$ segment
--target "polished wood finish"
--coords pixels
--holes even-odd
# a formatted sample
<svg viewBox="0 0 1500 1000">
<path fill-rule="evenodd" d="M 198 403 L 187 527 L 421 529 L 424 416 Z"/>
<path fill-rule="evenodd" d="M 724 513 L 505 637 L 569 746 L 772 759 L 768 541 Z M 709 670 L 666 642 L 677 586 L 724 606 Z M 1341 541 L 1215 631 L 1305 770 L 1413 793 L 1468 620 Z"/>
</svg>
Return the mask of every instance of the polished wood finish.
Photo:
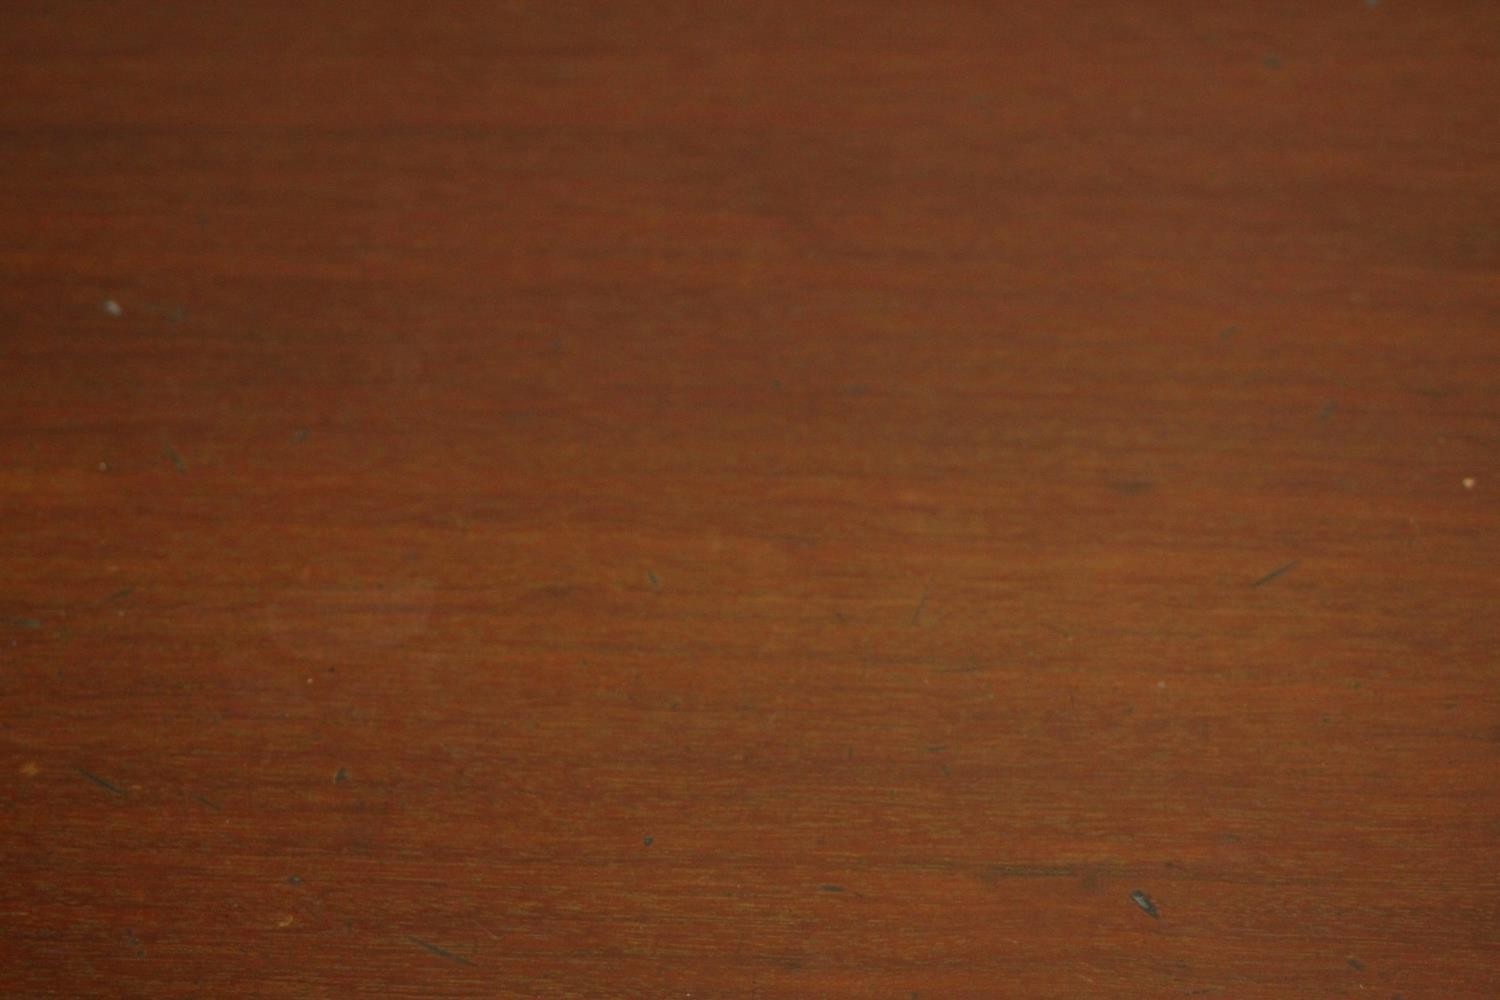
<svg viewBox="0 0 1500 1000">
<path fill-rule="evenodd" d="M 1500 492 L 1500 7 L 1492 3 L 837 3 L 15 4 L 0 35 L 0 840 L 3 996 L 1072 997 L 1460 998 L 1500 996 L 1500 711 L 1497 502 Z"/>
</svg>

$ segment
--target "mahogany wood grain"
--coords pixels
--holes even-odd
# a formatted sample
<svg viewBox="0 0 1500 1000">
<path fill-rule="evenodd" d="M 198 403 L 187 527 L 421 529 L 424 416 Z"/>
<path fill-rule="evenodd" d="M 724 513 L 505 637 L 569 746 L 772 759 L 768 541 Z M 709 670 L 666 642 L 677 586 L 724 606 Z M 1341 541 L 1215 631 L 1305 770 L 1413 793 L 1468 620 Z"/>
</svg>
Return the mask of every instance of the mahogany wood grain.
<svg viewBox="0 0 1500 1000">
<path fill-rule="evenodd" d="M 16 3 L 0 16 L 0 989 L 4 997 L 996 997 L 1451 998 L 1500 996 L 1500 6 L 1490 2 L 1170 3 Z"/>
</svg>

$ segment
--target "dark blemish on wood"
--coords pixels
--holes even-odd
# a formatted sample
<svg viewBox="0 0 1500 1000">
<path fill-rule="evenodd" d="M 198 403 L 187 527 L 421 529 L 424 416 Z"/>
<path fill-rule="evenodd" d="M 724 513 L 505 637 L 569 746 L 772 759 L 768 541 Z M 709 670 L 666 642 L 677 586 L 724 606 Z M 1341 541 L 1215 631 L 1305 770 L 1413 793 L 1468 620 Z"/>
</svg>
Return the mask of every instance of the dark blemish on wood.
<svg viewBox="0 0 1500 1000">
<path fill-rule="evenodd" d="M 304 428 L 300 428 L 293 431 L 292 438 L 293 443 L 300 444 L 306 441 L 310 433 L 308 429 Z"/>
<path fill-rule="evenodd" d="M 133 594 L 135 588 L 127 586 L 116 591 L 109 595 L 108 600 L 113 601 L 121 600 Z"/>
<path fill-rule="evenodd" d="M 1322 405 L 1317 414 L 1317 419 L 1321 422 L 1325 421 L 1334 413 L 1337 403 L 1333 400 L 1329 400 Z"/>
<path fill-rule="evenodd" d="M 1354 971 L 1364 971 L 1365 966 L 1357 959 L 1353 957 L 1347 958 L 1347 963 L 1350 969 Z"/>
<path fill-rule="evenodd" d="M 28 630 L 38 630 L 42 628 L 42 624 L 38 619 L 25 617 L 11 619 L 10 623 L 17 628 Z"/>
<path fill-rule="evenodd" d="M 163 450 L 164 454 L 179 474 L 186 474 L 188 471 L 188 467 L 180 453 L 171 444 L 165 444 Z"/>
<path fill-rule="evenodd" d="M 651 847 L 654 842 L 654 838 L 651 836 L 644 836 L 642 842 L 645 847 Z"/>
<path fill-rule="evenodd" d="M 913 626 L 918 625 L 928 599 L 928 591 L 924 590 L 920 596 L 919 600 L 911 616 L 910 623 Z"/>
<path fill-rule="evenodd" d="M 117 796 L 124 797 L 126 793 L 123 789 L 103 778 L 89 771 L 80 767 L 76 769 L 82 776 L 102 788 Z"/>
<path fill-rule="evenodd" d="M 844 390 L 847 395 L 856 397 L 865 395 L 869 393 L 870 388 L 867 384 L 861 383 L 853 383 L 846 386 Z"/>
<path fill-rule="evenodd" d="M 1265 68 L 1273 70 L 1279 69 L 1282 65 L 1282 61 L 1280 57 L 1274 54 L 1269 54 L 1262 58 L 1262 64 Z"/>
<path fill-rule="evenodd" d="M 947 745 L 930 745 L 926 747 L 928 752 L 935 753 L 940 753 L 947 750 Z"/>
<path fill-rule="evenodd" d="M 127 929 L 125 933 L 125 942 L 135 957 L 143 958 L 147 955 L 143 944 L 140 939 L 136 936 L 132 929 Z"/>
<path fill-rule="evenodd" d="M 214 812 L 218 812 L 222 811 L 220 806 L 203 796 L 195 793 L 191 793 L 190 798 Z"/>
<path fill-rule="evenodd" d="M 1237 325 L 1229 325 L 1222 328 L 1218 331 L 1219 340 L 1227 340 L 1241 332 L 1241 328 Z"/>
<path fill-rule="evenodd" d="M 653 591 L 657 593 L 661 593 L 661 584 L 659 579 L 653 571 L 648 570 L 646 574 L 647 581 Z"/>
<path fill-rule="evenodd" d="M 1252 583 L 1250 587 L 1260 587 L 1273 581 L 1293 569 L 1300 563 L 1300 559 L 1295 559 L 1271 571 Z"/>
<path fill-rule="evenodd" d="M 467 959 L 436 945 L 411 935 L 406 935 L 409 941 L 434 955 L 465 966 L 472 966 L 474 963 Z"/>
<path fill-rule="evenodd" d="M 1144 480 L 1128 480 L 1111 483 L 1111 488 L 1125 495 L 1138 495 L 1151 491 L 1154 485 L 1151 481 Z"/>
<path fill-rule="evenodd" d="M 1129 898 L 1138 908 L 1154 919 L 1160 919 L 1160 914 L 1152 900 L 1142 890 L 1135 890 L 1130 893 Z"/>
<path fill-rule="evenodd" d="M 818 887 L 820 891 L 828 893 L 840 893 L 844 892 L 844 887 L 836 884 L 823 884 Z"/>
<path fill-rule="evenodd" d="M 332 781 L 336 784 L 344 784 L 348 779 L 348 773 L 344 767 L 339 767 L 336 771 Z"/>
<path fill-rule="evenodd" d="M 301 885 L 303 880 L 297 874 L 293 874 L 288 876 L 286 881 L 291 885 L 296 886 Z"/>
</svg>

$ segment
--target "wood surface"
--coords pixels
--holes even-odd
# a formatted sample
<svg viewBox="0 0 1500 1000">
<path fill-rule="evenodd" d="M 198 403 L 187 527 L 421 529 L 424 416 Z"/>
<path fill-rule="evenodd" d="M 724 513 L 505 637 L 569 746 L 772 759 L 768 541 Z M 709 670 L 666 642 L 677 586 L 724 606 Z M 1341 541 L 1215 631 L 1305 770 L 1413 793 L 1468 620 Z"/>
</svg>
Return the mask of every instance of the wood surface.
<svg viewBox="0 0 1500 1000">
<path fill-rule="evenodd" d="M 9 997 L 984 997 L 1461 998 L 1500 997 L 1500 280 L 1500 6 L 1492 2 L 560 3 L 11 3 L 0 18 L 0 994 Z"/>
</svg>

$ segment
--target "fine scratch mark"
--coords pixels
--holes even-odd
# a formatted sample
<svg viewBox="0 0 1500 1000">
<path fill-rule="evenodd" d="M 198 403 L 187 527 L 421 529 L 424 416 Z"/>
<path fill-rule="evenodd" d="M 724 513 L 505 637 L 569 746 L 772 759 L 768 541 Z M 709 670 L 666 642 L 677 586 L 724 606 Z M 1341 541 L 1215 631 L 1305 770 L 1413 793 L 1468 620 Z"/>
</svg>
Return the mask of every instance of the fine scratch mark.
<svg viewBox="0 0 1500 1000">
<path fill-rule="evenodd" d="M 933 667 L 930 671 L 935 674 L 957 674 L 983 672 L 991 669 L 990 665 L 969 661 L 964 663 L 954 665 Z"/>
<path fill-rule="evenodd" d="M 1154 919 L 1160 919 L 1160 914 L 1152 900 L 1142 890 L 1135 890 L 1130 893 L 1129 898 L 1135 905 L 1148 915 Z"/>
<path fill-rule="evenodd" d="M 463 957 L 436 945 L 411 935 L 407 935 L 408 940 L 432 954 L 465 966 L 473 966 L 473 962 Z"/>
<path fill-rule="evenodd" d="M 190 798 L 214 812 L 222 812 L 221 807 L 205 797 L 196 793 L 191 793 Z"/>
<path fill-rule="evenodd" d="M 163 450 L 164 454 L 179 474 L 186 474 L 188 470 L 187 464 L 179 452 L 170 444 L 165 444 Z"/>
<path fill-rule="evenodd" d="M 914 610 L 911 616 L 910 623 L 913 626 L 918 625 L 922 614 L 928 599 L 928 591 L 924 589 Z"/>
<path fill-rule="evenodd" d="M 1301 559 L 1295 559 L 1271 571 L 1255 581 L 1250 585 L 1253 587 L 1260 587 L 1275 580 L 1299 565 Z"/>
<path fill-rule="evenodd" d="M 93 783 L 119 797 L 124 797 L 126 794 L 124 790 L 107 780 L 81 767 L 75 769 L 84 777 Z"/>
<path fill-rule="evenodd" d="M 844 892 L 844 887 L 836 884 L 823 884 L 819 886 L 820 891 L 830 893 L 840 893 Z"/>
</svg>

